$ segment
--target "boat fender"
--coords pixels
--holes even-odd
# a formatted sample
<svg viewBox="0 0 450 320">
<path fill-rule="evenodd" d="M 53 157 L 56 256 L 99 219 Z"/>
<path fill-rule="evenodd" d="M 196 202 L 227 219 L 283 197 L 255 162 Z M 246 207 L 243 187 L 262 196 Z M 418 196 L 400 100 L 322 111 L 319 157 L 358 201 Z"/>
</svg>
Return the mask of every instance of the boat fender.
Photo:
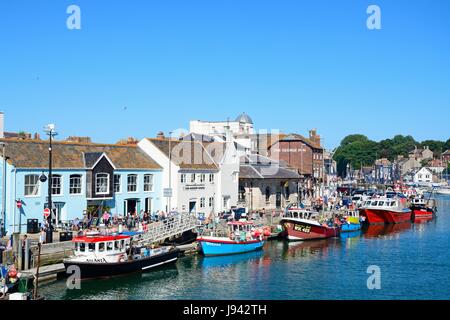
<svg viewBox="0 0 450 320">
<path fill-rule="evenodd" d="M 124 262 L 126 261 L 126 257 L 125 254 L 123 254 L 119 256 L 118 261 L 119 262 L 123 263 Z"/>
</svg>

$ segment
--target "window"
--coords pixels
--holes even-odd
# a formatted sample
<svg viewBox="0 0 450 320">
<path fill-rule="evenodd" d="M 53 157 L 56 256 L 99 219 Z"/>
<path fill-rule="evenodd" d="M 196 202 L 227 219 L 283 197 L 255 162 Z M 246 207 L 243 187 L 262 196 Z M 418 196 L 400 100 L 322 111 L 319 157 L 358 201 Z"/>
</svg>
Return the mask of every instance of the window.
<svg viewBox="0 0 450 320">
<path fill-rule="evenodd" d="M 105 173 L 100 173 L 96 174 L 96 193 L 99 194 L 108 194 L 109 188 L 109 174 Z"/>
<path fill-rule="evenodd" d="M 181 174 L 181 183 L 186 183 L 186 174 Z"/>
<path fill-rule="evenodd" d="M 98 251 L 100 252 L 104 252 L 105 250 L 105 243 L 101 242 L 102 243 L 99 243 Z"/>
<path fill-rule="evenodd" d="M 88 247 L 89 252 L 94 252 L 95 250 L 95 243 L 90 243 L 89 242 Z"/>
<path fill-rule="evenodd" d="M 39 195 L 39 176 L 37 175 L 26 175 L 25 178 L 25 196 L 35 196 Z"/>
<path fill-rule="evenodd" d="M 212 183 L 214 182 L 214 174 L 209 174 L 209 182 Z"/>
<path fill-rule="evenodd" d="M 120 193 L 121 191 L 121 175 L 117 174 L 115 174 L 114 177 L 114 192 L 116 193 Z"/>
<path fill-rule="evenodd" d="M 113 246 L 114 246 L 113 242 L 107 242 L 107 251 L 112 251 L 113 250 Z"/>
<path fill-rule="evenodd" d="M 120 240 L 119 242 L 118 240 L 114 242 L 114 248 L 116 251 L 120 250 Z"/>
<path fill-rule="evenodd" d="M 60 195 L 62 194 L 62 190 L 61 183 L 62 179 L 61 175 L 52 175 L 52 188 L 51 186 L 52 191 L 52 195 Z"/>
<path fill-rule="evenodd" d="M 205 198 L 201 198 L 200 201 L 200 208 L 205 208 Z"/>
<path fill-rule="evenodd" d="M 195 183 L 196 178 L 196 174 L 191 174 L 191 183 Z"/>
<path fill-rule="evenodd" d="M 209 200 L 209 207 L 214 207 L 214 197 L 210 197 Z"/>
<path fill-rule="evenodd" d="M 153 175 L 151 174 L 147 174 L 145 175 L 144 176 L 144 192 L 149 192 L 153 191 Z"/>
<path fill-rule="evenodd" d="M 128 180 L 127 178 L 128 186 L 128 192 L 137 192 L 137 175 L 133 174 L 129 174 L 131 175 L 128 175 Z"/>
<path fill-rule="evenodd" d="M 205 174 L 200 174 L 200 183 L 204 183 L 205 181 Z"/>
<path fill-rule="evenodd" d="M 237 199 L 241 202 L 245 202 L 246 198 L 246 191 L 244 186 L 240 186 L 239 189 L 239 196 L 238 194 L 239 199 Z"/>
<path fill-rule="evenodd" d="M 270 201 L 270 199 L 271 191 L 269 186 L 267 186 L 265 190 L 265 199 L 268 204 Z"/>
<path fill-rule="evenodd" d="M 82 181 L 81 183 L 82 178 L 81 175 L 71 175 L 70 178 L 69 194 L 81 194 L 82 192 Z"/>
<path fill-rule="evenodd" d="M 81 252 L 85 252 L 86 247 L 85 244 L 86 243 L 80 243 L 79 246 L 79 251 Z"/>
</svg>

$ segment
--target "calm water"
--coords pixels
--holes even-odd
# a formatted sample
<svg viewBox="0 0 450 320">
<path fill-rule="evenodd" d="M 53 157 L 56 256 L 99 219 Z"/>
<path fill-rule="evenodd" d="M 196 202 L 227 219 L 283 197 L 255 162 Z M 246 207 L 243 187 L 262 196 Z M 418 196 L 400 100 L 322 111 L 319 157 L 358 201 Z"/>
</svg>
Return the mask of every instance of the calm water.
<svg viewBox="0 0 450 320">
<path fill-rule="evenodd" d="M 234 256 L 206 258 L 200 256 L 181 258 L 175 266 L 158 271 L 145 274 L 138 274 L 112 279 L 87 281 L 82 283 L 82 290 L 67 290 L 63 280 L 49 284 L 41 289 L 41 293 L 49 299 L 114 299 L 157 300 L 186 299 L 190 300 L 207 299 L 256 299 L 278 300 L 303 299 L 450 299 L 450 197 L 440 196 L 438 200 L 438 217 L 433 221 L 422 224 L 409 224 L 371 228 L 362 234 L 355 234 L 348 238 L 289 244 L 281 241 L 269 242 L 262 252 Z M 367 268 L 374 264 L 381 268 L 381 281 L 382 289 L 373 291 L 367 289 Z"/>
</svg>

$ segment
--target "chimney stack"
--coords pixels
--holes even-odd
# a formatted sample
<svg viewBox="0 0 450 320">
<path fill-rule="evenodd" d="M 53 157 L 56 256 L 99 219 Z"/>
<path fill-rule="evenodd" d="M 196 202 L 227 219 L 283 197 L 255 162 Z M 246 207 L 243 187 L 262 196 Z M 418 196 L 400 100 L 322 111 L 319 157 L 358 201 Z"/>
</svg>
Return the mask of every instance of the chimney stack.
<svg viewBox="0 0 450 320">
<path fill-rule="evenodd" d="M 165 137 L 164 132 L 163 131 L 159 131 L 157 134 L 156 138 L 160 139 L 164 139 Z"/>
</svg>

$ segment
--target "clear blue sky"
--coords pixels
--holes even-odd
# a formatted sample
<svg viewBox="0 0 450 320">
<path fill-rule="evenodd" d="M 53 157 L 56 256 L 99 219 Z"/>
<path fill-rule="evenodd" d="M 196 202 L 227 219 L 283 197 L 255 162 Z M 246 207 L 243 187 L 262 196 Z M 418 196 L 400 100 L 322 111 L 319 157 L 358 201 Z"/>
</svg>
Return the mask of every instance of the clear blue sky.
<svg viewBox="0 0 450 320">
<path fill-rule="evenodd" d="M 309 128 L 317 128 L 327 147 L 336 146 L 346 134 L 363 133 L 376 140 L 399 134 L 410 134 L 419 139 L 450 139 L 450 0 L 372 0 L 368 1 L 358 0 L 143 0 L 139 1 L 63 0 L 1 0 L 0 5 L 0 110 L 6 113 L 6 130 L 15 131 L 41 132 L 45 123 L 56 123 L 61 136 L 86 135 L 99 142 L 113 142 L 128 136 L 143 137 L 154 136 L 156 132 L 188 127 L 189 119 L 226 120 L 244 111 L 252 117 L 257 128 L 306 133 Z M 366 28 L 366 10 L 369 4 L 378 4 L 382 11 L 382 30 L 372 32 Z M 81 7 L 81 30 L 66 29 L 67 8 L 72 3 Z"/>
</svg>

